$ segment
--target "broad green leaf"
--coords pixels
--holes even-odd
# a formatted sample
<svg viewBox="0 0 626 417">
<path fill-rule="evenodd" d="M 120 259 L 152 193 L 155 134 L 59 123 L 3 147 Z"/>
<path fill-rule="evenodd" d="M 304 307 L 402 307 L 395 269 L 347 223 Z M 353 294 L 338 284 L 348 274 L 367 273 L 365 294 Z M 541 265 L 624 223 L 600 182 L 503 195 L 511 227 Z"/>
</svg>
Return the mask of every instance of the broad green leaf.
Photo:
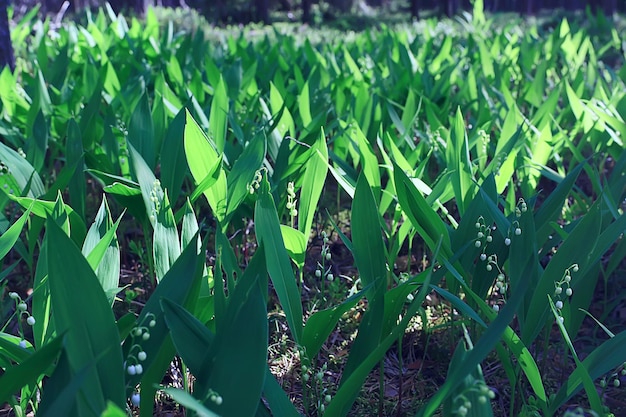
<svg viewBox="0 0 626 417">
<path fill-rule="evenodd" d="M 469 146 L 465 126 L 465 122 L 462 114 L 460 108 L 457 108 L 453 126 L 450 132 L 449 139 L 446 146 L 446 165 L 452 171 L 451 180 L 457 206 L 462 216 L 469 203 L 470 196 L 469 194 L 473 185 L 472 180 L 471 163 L 469 151 Z"/>
<path fill-rule="evenodd" d="M 394 175 L 397 193 L 398 193 L 398 200 L 402 209 L 425 242 L 430 249 L 434 250 L 438 242 L 442 240 L 441 252 L 447 258 L 452 257 L 452 252 L 450 248 L 450 240 L 446 226 L 436 212 L 434 211 L 404 172 L 398 167 L 394 165 Z"/>
<path fill-rule="evenodd" d="M 215 145 L 218 153 L 222 153 L 224 150 L 226 139 L 227 127 L 229 108 L 229 100 L 224 79 L 220 76 L 219 83 L 214 88 L 214 93 L 209 116 L 209 134 Z M 187 123 L 189 123 L 189 115 L 187 118 Z M 185 133 L 187 133 L 187 129 L 185 129 Z"/>
<path fill-rule="evenodd" d="M 0 176 L 0 190 L 18 196 L 25 196 L 33 198 L 37 198 L 45 193 L 45 189 L 42 180 L 31 164 L 17 152 L 0 142 L 0 160 L 8 170 L 4 175 Z M 15 182 L 8 182 L 13 179 Z"/>
<path fill-rule="evenodd" d="M 545 323 L 549 311 L 545 301 L 545 296 L 554 294 L 556 281 L 561 279 L 566 270 L 577 263 L 582 273 L 595 259 L 591 258 L 600 235 L 601 227 L 601 203 L 599 199 L 578 223 L 565 239 L 544 270 L 535 288 L 529 301 L 528 310 L 523 321 L 525 325 L 522 331 L 521 339 L 527 345 L 536 338 Z M 576 273 L 572 273 L 572 287 L 578 278 Z"/>
<path fill-rule="evenodd" d="M 409 322 L 418 311 L 427 294 L 426 290 L 429 286 L 430 282 L 430 274 L 428 274 L 420 290 L 408 308 L 406 313 L 395 327 L 390 334 L 386 335 L 379 343 L 357 367 L 338 389 L 325 411 L 324 416 L 333 417 L 347 415 L 354 400 L 361 389 L 364 381 L 373 368 L 384 356 L 392 344 L 396 342 L 400 335 L 404 333 Z"/>
<path fill-rule="evenodd" d="M 365 290 L 363 290 L 345 300 L 340 304 L 325 310 L 321 310 L 314 313 L 308 318 L 303 330 L 302 341 L 302 346 L 305 348 L 307 356 L 311 358 L 315 357 L 337 324 L 340 318 L 354 306 L 365 294 Z M 369 290 L 371 286 L 366 289 Z"/>
<path fill-rule="evenodd" d="M 165 136 L 161 152 L 161 180 L 170 197 L 173 202 L 177 201 L 180 194 L 182 185 L 188 170 L 186 163 L 184 145 L 183 140 L 184 136 L 186 111 L 182 108 L 171 123 Z"/>
<path fill-rule="evenodd" d="M 297 410 L 285 392 L 267 366 L 266 371 L 265 380 L 263 390 L 263 397 L 267 402 L 272 413 L 271 415 L 289 417 L 301 417 L 301 414 Z"/>
<path fill-rule="evenodd" d="M 160 304 L 161 300 L 165 298 L 173 302 L 184 306 L 191 299 L 197 297 L 196 291 L 200 286 L 200 281 L 204 267 L 204 242 L 200 251 L 195 245 L 188 245 L 171 267 L 156 287 L 154 292 L 148 300 L 137 320 L 137 325 L 147 327 L 152 319 L 155 323 L 154 327 L 149 327 L 150 338 L 146 341 L 141 341 L 142 348 L 147 354 L 147 358 L 143 363 L 145 371 L 142 381 L 152 378 L 149 384 L 159 383 L 171 360 L 171 356 L 167 357 L 169 352 L 174 353 L 174 349 L 168 341 L 168 330 Z M 133 343 L 132 333 L 124 342 L 124 351 L 127 356 Z M 136 386 L 142 376 L 126 376 L 130 387 Z M 143 386 L 143 390 L 152 389 L 152 385 Z M 153 364 L 156 360 L 152 374 L 150 374 Z M 147 403 L 151 404 L 153 400 L 149 399 Z"/>
<path fill-rule="evenodd" d="M 298 230 L 286 225 L 280 225 L 280 229 L 285 247 L 291 258 L 301 270 L 304 266 L 307 242 L 304 235 Z"/>
<path fill-rule="evenodd" d="M 66 348 L 71 369 L 75 376 L 83 367 L 94 363 L 103 351 L 103 357 L 86 376 L 80 391 L 82 395 L 76 397 L 77 410 L 81 416 L 99 415 L 109 399 L 121 407 L 125 405 L 123 363 L 119 337 L 113 314 L 105 294 L 95 274 L 79 250 L 52 220 L 47 221 L 46 244 L 56 250 L 48 252 L 48 268 L 51 303 L 57 332 L 66 334 Z"/>
<path fill-rule="evenodd" d="M 66 152 L 67 164 L 76 167 L 69 184 L 70 202 L 73 208 L 84 221 L 85 218 L 86 190 L 86 183 L 84 169 L 83 144 L 79 126 L 74 119 L 70 119 L 68 126 Z"/>
<path fill-rule="evenodd" d="M 40 380 L 54 365 L 62 349 L 64 336 L 58 336 L 41 348 L 27 357 L 19 364 L 6 369 L 0 379 L 0 401 L 4 403 L 24 386 L 34 381 Z"/>
<path fill-rule="evenodd" d="M 300 192 L 298 228 L 304 235 L 306 241 L 308 241 L 316 209 L 320 199 L 326 180 L 328 169 L 328 153 L 324 131 L 322 128 L 319 137 L 310 150 L 310 155 L 305 165 L 306 174 L 303 179 L 302 186 Z"/>
<path fill-rule="evenodd" d="M 382 332 L 383 330 L 385 305 L 385 294 L 387 287 L 387 266 L 385 256 L 385 251 L 377 206 L 371 189 L 365 176 L 361 175 L 358 180 L 352 207 L 351 229 L 352 233 L 353 254 L 362 284 L 366 286 L 374 286 L 367 292 L 368 306 L 359 327 L 358 334 L 350 350 L 350 354 L 342 376 L 342 381 L 346 380 L 350 375 L 385 336 Z"/>
<path fill-rule="evenodd" d="M 157 282 L 162 279 L 181 253 L 179 236 L 174 217 L 169 201 L 166 190 L 157 211 L 156 220 L 154 224 L 153 241 L 153 257 L 155 265 L 155 270 Z"/>
<path fill-rule="evenodd" d="M 155 149 L 154 136 L 154 129 L 147 94 L 144 93 L 141 97 L 134 110 L 129 125 L 128 140 L 142 157 L 151 170 L 155 169 L 156 157 L 158 149 Z"/>
<path fill-rule="evenodd" d="M 218 153 L 207 137 L 188 111 L 186 111 L 186 117 L 184 135 L 184 147 L 188 165 L 197 186 L 201 184 L 206 178 L 210 178 L 210 174 L 216 172 L 215 168 L 221 159 Z M 218 220 L 222 221 L 225 217 L 227 204 L 227 183 L 226 176 L 220 166 L 217 172 L 217 180 L 211 187 L 204 191 L 204 193 L 214 213 Z"/>
<path fill-rule="evenodd" d="M 229 219 L 235 211 L 244 200 L 246 196 L 250 194 L 248 186 L 253 182 L 256 171 L 260 169 L 265 158 L 266 148 L 266 141 L 264 135 L 261 134 L 254 137 L 247 145 L 233 166 L 227 178 L 227 199 L 226 218 Z"/>
<path fill-rule="evenodd" d="M 170 330 L 173 342 L 178 354 L 179 354 L 194 375 L 202 378 L 199 373 L 203 370 L 204 363 L 213 359 L 207 356 L 216 336 L 211 331 L 189 312 L 179 305 L 167 299 L 163 299 L 161 305 L 167 325 Z"/>
<path fill-rule="evenodd" d="M 82 247 L 81 252 L 85 256 L 95 272 L 112 306 L 115 295 L 119 290 L 118 286 L 120 273 L 120 256 L 119 243 L 116 236 L 116 231 L 121 220 L 121 216 L 115 223 L 113 223 L 107 201 L 104 197 L 95 219 L 88 232 Z"/>
<path fill-rule="evenodd" d="M 269 191 L 269 184 L 264 176 L 259 189 L 259 197 L 256 204 L 254 218 L 256 235 L 260 245 L 264 246 L 265 250 L 267 269 L 283 309 L 293 337 L 296 343 L 301 343 L 303 314 L 299 291 L 296 280 L 282 236 L 278 217 L 273 199 Z"/>
<path fill-rule="evenodd" d="M 244 416 L 253 415 L 257 408 L 260 400 L 265 378 L 267 365 L 268 329 L 266 302 L 267 270 L 265 264 L 265 248 L 261 246 L 252 259 L 242 277 L 238 279 L 237 284 L 233 292 L 229 294 L 229 303 L 226 310 L 226 324 L 219 329 L 203 364 L 201 371 L 196 374 L 200 395 L 206 395 L 209 388 L 218 393 L 223 399 L 221 406 L 209 399 L 203 404 L 223 416 Z"/>
<path fill-rule="evenodd" d="M 30 209 L 27 209 L 18 220 L 15 221 L 5 232 L 0 235 L 0 259 L 4 259 L 4 258 L 13 248 L 15 244 L 18 240 L 24 226 L 29 217 L 30 213 Z"/>
</svg>

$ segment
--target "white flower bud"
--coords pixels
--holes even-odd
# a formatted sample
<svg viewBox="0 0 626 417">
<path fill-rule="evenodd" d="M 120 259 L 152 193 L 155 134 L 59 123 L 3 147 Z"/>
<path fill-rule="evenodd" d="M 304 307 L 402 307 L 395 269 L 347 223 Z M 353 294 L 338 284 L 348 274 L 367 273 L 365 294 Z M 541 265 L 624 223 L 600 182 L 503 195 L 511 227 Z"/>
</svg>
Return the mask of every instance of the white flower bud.
<svg viewBox="0 0 626 417">
<path fill-rule="evenodd" d="M 486 237 L 486 241 L 488 242 L 492 242 L 493 239 L 491 235 L 490 235 Z"/>
<path fill-rule="evenodd" d="M 565 293 L 568 297 L 571 296 L 572 296 L 573 292 L 572 288 L 567 288 L 565 292 Z"/>
<path fill-rule="evenodd" d="M 483 261 L 485 261 L 487 257 L 485 253 L 482 253 L 480 256 L 480 260 Z"/>
<path fill-rule="evenodd" d="M 27 319 L 27 324 L 31 326 L 33 326 L 36 322 L 35 318 L 33 316 L 29 316 Z"/>
<path fill-rule="evenodd" d="M 477 233 L 477 237 L 479 238 L 483 238 L 484 237 L 484 233 L 480 231 Z"/>
<path fill-rule="evenodd" d="M 318 278 L 320 278 L 322 274 L 322 273 L 318 268 L 315 272 L 315 276 Z"/>
<path fill-rule="evenodd" d="M 493 269 L 492 265 L 488 264 L 486 267 L 487 272 L 488 271 L 491 271 Z"/>
<path fill-rule="evenodd" d="M 476 222 L 475 225 L 476 229 L 480 229 L 481 225 L 479 222 Z"/>
<path fill-rule="evenodd" d="M 475 247 L 477 247 L 477 248 L 481 246 L 481 242 L 477 240 L 476 242 L 475 240 Z"/>
<path fill-rule="evenodd" d="M 560 310 L 561 309 L 563 308 L 563 302 L 560 300 L 555 303 L 555 307 Z"/>
<path fill-rule="evenodd" d="M 325 259 L 327 260 L 331 260 L 332 255 L 331 254 L 329 251 L 327 254 L 326 252 Z"/>
<path fill-rule="evenodd" d="M 21 341 L 20 339 L 19 346 L 22 348 L 26 348 L 26 341 L 22 339 Z"/>
<path fill-rule="evenodd" d="M 573 272 L 577 272 L 579 271 L 579 267 L 578 264 L 574 264 L 572 270 Z"/>
<path fill-rule="evenodd" d="M 506 246 L 509 246 L 511 243 L 511 239 L 507 237 L 508 238 L 505 238 L 504 242 Z"/>
<path fill-rule="evenodd" d="M 145 361 L 147 357 L 147 355 L 145 351 L 140 351 L 137 356 L 140 361 Z"/>
<path fill-rule="evenodd" d="M 127 368 L 127 373 L 130 375 L 136 375 L 136 369 L 135 365 L 129 365 Z"/>
<path fill-rule="evenodd" d="M 325 402 L 328 403 L 330 402 L 332 398 L 331 395 L 327 394 L 324 399 Z"/>
<path fill-rule="evenodd" d="M 331 273 L 330 272 L 327 276 L 328 281 L 333 281 L 334 279 L 334 275 Z"/>
<path fill-rule="evenodd" d="M 156 322 L 155 320 L 151 320 L 149 323 L 149 327 L 153 328 L 154 326 L 155 328 Z"/>
<path fill-rule="evenodd" d="M 137 364 L 136 366 L 135 364 L 135 371 L 137 375 L 141 375 L 143 372 L 143 368 L 141 364 Z"/>
<path fill-rule="evenodd" d="M 519 234 L 520 236 L 522 232 L 521 228 L 516 228 L 515 231 L 515 235 L 519 236 Z"/>
<path fill-rule="evenodd" d="M 13 299 L 18 299 L 19 297 L 18 293 L 16 292 L 10 292 L 9 295 L 10 298 Z"/>
<path fill-rule="evenodd" d="M 499 312 L 500 308 L 500 306 L 496 304 L 494 305 L 493 306 L 493 310 L 497 313 Z"/>
<path fill-rule="evenodd" d="M 17 307 L 18 309 L 18 310 L 22 311 L 26 311 L 27 310 L 27 306 L 26 303 L 22 302 L 20 303 L 19 303 Z"/>
<path fill-rule="evenodd" d="M 134 406 L 138 407 L 140 403 L 140 394 L 136 392 L 132 394 L 131 398 L 131 402 Z"/>
<path fill-rule="evenodd" d="M 215 404 L 219 406 L 220 405 L 223 403 L 223 399 L 220 395 L 216 396 L 214 400 Z"/>
<path fill-rule="evenodd" d="M 144 334 L 143 332 L 142 338 L 144 341 L 149 339 L 150 337 L 150 336 L 149 332 L 145 332 Z"/>
</svg>

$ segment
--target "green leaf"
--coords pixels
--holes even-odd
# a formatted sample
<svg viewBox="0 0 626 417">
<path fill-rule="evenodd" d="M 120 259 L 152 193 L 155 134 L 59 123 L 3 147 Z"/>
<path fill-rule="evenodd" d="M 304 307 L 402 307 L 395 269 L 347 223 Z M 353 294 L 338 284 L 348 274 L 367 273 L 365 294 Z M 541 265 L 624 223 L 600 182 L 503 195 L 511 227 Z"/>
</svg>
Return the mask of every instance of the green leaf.
<svg viewBox="0 0 626 417">
<path fill-rule="evenodd" d="M 292 260 L 295 262 L 299 269 L 303 269 L 305 260 L 307 242 L 304 235 L 300 231 L 285 225 L 280 225 L 281 234 L 287 251 Z"/>
<path fill-rule="evenodd" d="M 122 407 L 125 405 L 123 363 L 119 337 L 113 314 L 105 294 L 95 274 L 79 250 L 52 220 L 47 220 L 46 245 L 56 249 L 48 252 L 48 278 L 50 289 L 50 297 L 56 328 L 59 333 L 66 333 L 66 348 L 71 369 L 75 376 L 83 367 L 95 362 L 102 352 L 106 352 L 98 363 L 86 376 L 80 391 L 81 395 L 75 398 L 80 416 L 97 415 L 105 408 L 106 401 L 110 400 Z"/>
<path fill-rule="evenodd" d="M 30 163 L 17 152 L 0 142 L 0 160 L 8 169 L 8 173 L 4 175 L 0 176 L 0 190 L 6 192 L 12 189 L 15 196 L 27 196 L 33 198 L 39 197 L 45 193 L 45 189 L 42 180 L 37 172 Z M 7 184 L 6 190 L 3 186 Z M 6 181 L 15 180 L 9 183 Z"/>
<path fill-rule="evenodd" d="M 206 395 L 208 389 L 212 389 L 224 399 L 220 406 L 211 400 L 205 401 L 205 406 L 224 416 L 251 416 L 256 411 L 264 384 L 267 365 L 268 329 L 266 302 L 267 271 L 265 263 L 265 247 L 260 245 L 242 277 L 238 279 L 235 289 L 229 296 L 229 301 L 226 311 L 226 324 L 218 329 L 201 371 L 196 376 L 201 395 Z"/>
<path fill-rule="evenodd" d="M 83 220 L 85 220 L 86 186 L 84 167 L 84 163 L 83 146 L 80 128 L 74 119 L 70 119 L 68 126 L 66 150 L 66 154 L 67 164 L 71 166 L 77 166 L 69 183 L 70 203 L 74 209 Z"/>
<path fill-rule="evenodd" d="M 259 189 L 259 198 L 255 207 L 255 232 L 260 245 L 265 247 L 266 262 L 269 274 L 281 304 L 285 313 L 288 324 L 296 343 L 300 343 L 302 335 L 302 325 L 303 315 L 300 294 L 285 245 L 281 234 L 280 225 L 273 199 L 269 191 L 269 184 L 264 176 Z"/>
<path fill-rule="evenodd" d="M 116 235 L 116 231 L 121 220 L 122 216 L 114 223 L 113 223 L 107 201 L 104 197 L 95 219 L 88 232 L 82 247 L 82 253 L 87 259 L 94 270 L 112 306 L 115 295 L 118 291 L 118 287 L 120 271 L 120 255 L 119 244 Z"/>
<path fill-rule="evenodd" d="M 154 129 L 147 95 L 145 92 L 141 97 L 134 110 L 130 121 L 128 135 L 128 140 L 138 152 L 151 170 L 155 168 L 157 150 L 155 149 L 154 138 Z"/>
<path fill-rule="evenodd" d="M 156 326 L 149 328 L 150 336 L 148 340 L 141 342 L 142 348 L 147 354 L 147 358 L 143 363 L 146 371 L 143 378 L 147 377 L 153 362 L 159 358 L 159 353 L 163 350 L 164 354 L 170 351 L 166 348 L 169 333 L 160 304 L 161 300 L 165 298 L 177 304 L 184 305 L 191 299 L 197 296 L 193 288 L 199 288 L 204 266 L 204 252 L 205 242 L 199 251 L 195 245 L 188 245 L 171 267 L 156 287 L 154 292 L 148 300 L 137 320 L 138 325 L 147 326 L 152 319 Z M 140 376 L 127 376 L 128 386 L 134 386 L 139 382 Z M 132 344 L 132 336 L 125 339 L 124 348 L 125 355 L 127 355 Z M 165 357 L 163 361 L 163 371 L 164 373 L 172 357 Z M 163 374 L 155 375 L 151 383 L 159 383 Z M 158 362 L 156 368 L 161 369 Z M 151 389 L 145 385 L 143 389 Z"/>
<path fill-rule="evenodd" d="M 360 324 L 357 336 L 351 348 L 349 358 L 342 375 L 342 382 L 345 381 L 379 343 L 384 336 L 383 332 L 385 304 L 385 294 L 387 287 L 387 271 L 384 246 L 377 205 L 371 189 L 365 176 L 361 175 L 358 180 L 352 207 L 351 227 L 352 231 L 353 254 L 362 284 L 366 286 L 373 285 L 367 293 L 368 307 Z"/>
<path fill-rule="evenodd" d="M 310 150 L 310 155 L 305 165 L 305 169 L 306 175 L 303 176 L 302 186 L 300 192 L 298 228 L 304 235 L 306 241 L 308 241 L 316 209 L 320 199 L 326 180 L 328 169 L 328 151 L 324 131 L 322 127 L 319 136 Z"/>
<path fill-rule="evenodd" d="M 5 256 L 12 250 L 20 235 L 25 224 L 29 217 L 30 213 L 30 209 L 26 209 L 28 210 L 6 230 L 0 237 L 0 259 L 4 259 Z"/>
<path fill-rule="evenodd" d="M 204 406 L 198 399 L 194 398 L 191 394 L 184 390 L 178 389 L 172 387 L 168 387 L 161 390 L 165 393 L 178 403 L 187 409 L 195 412 L 194 416 L 195 415 L 199 417 L 219 417 L 219 415 L 211 411 Z"/>
<path fill-rule="evenodd" d="M 259 134 L 252 139 L 247 145 L 233 166 L 227 178 L 227 186 L 228 192 L 227 197 L 226 220 L 231 217 L 239 206 L 250 193 L 248 187 L 254 179 L 256 171 L 260 169 L 265 158 L 266 148 L 266 142 L 264 134 Z"/>
<path fill-rule="evenodd" d="M 204 363 L 211 360 L 208 354 L 215 337 L 213 333 L 189 312 L 179 305 L 167 299 L 162 299 L 161 305 L 167 325 L 170 330 L 173 342 L 178 354 L 182 357 L 186 364 L 194 375 L 198 376 L 203 369 Z"/>
<path fill-rule="evenodd" d="M 30 355 L 19 364 L 6 369 L 0 379 L 0 402 L 4 403 L 24 386 L 30 383 L 39 381 L 56 361 L 63 346 L 63 336 L 58 336 L 40 349 Z"/>
<path fill-rule="evenodd" d="M 305 348 L 307 355 L 311 358 L 316 356 L 326 340 L 330 335 L 342 316 L 358 303 L 358 302 L 372 286 L 370 286 L 365 289 L 353 295 L 338 305 L 325 310 L 321 310 L 314 313 L 308 318 L 303 330 L 302 340 L 301 344 Z"/>
<path fill-rule="evenodd" d="M 187 110 L 186 113 L 184 136 L 184 147 L 188 165 L 197 186 L 205 181 L 205 179 L 213 176 L 217 168 L 217 181 L 203 192 L 206 197 L 218 220 L 221 221 L 225 218 L 227 203 L 227 182 L 225 174 L 219 165 L 221 157 L 192 116 Z"/>
<path fill-rule="evenodd" d="M 153 257 L 155 264 L 155 270 L 157 281 L 161 280 L 179 256 L 181 251 L 178 231 L 170 203 L 168 197 L 166 190 L 157 212 L 153 235 Z"/>
<path fill-rule="evenodd" d="M 468 206 L 472 196 L 469 193 L 473 184 L 472 179 L 471 164 L 468 141 L 465 129 L 465 122 L 462 114 L 460 108 L 457 108 L 453 126 L 449 136 L 446 147 L 446 166 L 451 170 L 453 170 L 451 179 L 457 206 L 461 215 L 465 212 L 466 207 Z"/>
<path fill-rule="evenodd" d="M 265 380 L 263 390 L 263 397 L 267 402 L 271 411 L 273 416 L 290 417 L 301 417 L 301 414 L 297 410 L 268 367 L 266 369 Z"/>
<path fill-rule="evenodd" d="M 223 153 L 226 140 L 227 127 L 229 108 L 229 100 L 226 89 L 226 85 L 223 78 L 220 76 L 219 83 L 214 88 L 214 94 L 211 106 L 209 118 L 209 134 L 215 145 L 218 153 Z M 189 115 L 186 122 L 189 123 Z"/>
<path fill-rule="evenodd" d="M 452 257 L 452 252 L 450 248 L 450 240 L 446 226 L 436 212 L 434 211 L 404 172 L 398 167 L 394 165 L 394 176 L 398 200 L 402 209 L 425 242 L 430 249 L 434 250 L 438 242 L 442 240 L 441 250 L 443 255 L 447 258 Z"/>
<path fill-rule="evenodd" d="M 180 194 L 184 179 L 188 171 L 185 158 L 185 153 L 183 140 L 184 136 L 186 111 L 182 108 L 170 124 L 162 146 L 161 157 L 161 180 L 170 197 L 173 202 L 177 201 Z"/>
</svg>

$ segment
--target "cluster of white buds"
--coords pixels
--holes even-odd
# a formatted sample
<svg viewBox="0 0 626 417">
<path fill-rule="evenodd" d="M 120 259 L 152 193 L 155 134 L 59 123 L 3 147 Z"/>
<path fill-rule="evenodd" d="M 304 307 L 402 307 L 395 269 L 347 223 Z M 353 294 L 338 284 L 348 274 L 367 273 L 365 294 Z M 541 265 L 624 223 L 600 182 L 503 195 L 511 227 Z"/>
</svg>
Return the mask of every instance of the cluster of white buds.
<svg viewBox="0 0 626 417">
<path fill-rule="evenodd" d="M 142 363 L 147 359 L 147 354 L 143 349 L 141 345 L 141 341 L 147 341 L 150 337 L 150 333 L 149 329 L 156 326 L 156 322 L 153 313 L 148 313 L 144 318 L 144 322 L 147 321 L 147 326 L 142 324 L 139 325 L 133 328 L 130 333 L 132 344 L 125 362 L 124 363 L 124 367 L 127 373 L 132 376 L 135 375 L 141 375 L 143 372 L 143 367 Z"/>
<path fill-rule="evenodd" d="M 153 186 L 150 192 L 150 200 L 152 204 L 152 209 L 150 217 L 150 221 L 153 222 L 155 221 L 157 216 L 160 209 L 160 204 L 164 197 L 164 193 L 159 180 L 155 179 Z"/>
<path fill-rule="evenodd" d="M 572 273 L 575 273 L 579 271 L 579 264 L 573 264 L 565 270 L 563 275 L 559 281 L 555 281 L 555 289 L 554 294 L 557 298 L 557 301 L 555 301 L 555 306 L 559 314 L 558 319 L 561 323 L 565 320 L 561 314 L 561 311 L 564 305 L 562 300 L 563 294 L 567 297 L 571 297 L 573 294 L 573 290 L 571 286 Z"/>
<path fill-rule="evenodd" d="M 216 405 L 218 406 L 222 404 L 223 403 L 223 399 L 220 394 L 210 389 L 208 393 L 208 394 L 207 398 L 211 401 Z"/>
<path fill-rule="evenodd" d="M 286 206 L 286 207 L 289 211 L 289 213 L 292 218 L 296 216 L 298 212 L 296 208 L 297 201 L 293 182 L 289 182 L 287 188 L 287 196 L 288 200 Z"/>
<path fill-rule="evenodd" d="M 262 174 L 261 170 L 257 170 L 254 177 L 253 181 L 249 184 L 248 185 L 248 192 L 253 195 L 255 191 L 260 187 L 260 183 L 262 179 Z"/>
<path fill-rule="evenodd" d="M 478 394 L 478 402 L 481 404 L 485 404 L 489 401 L 495 398 L 495 393 L 485 384 L 483 380 L 475 379 L 472 385 L 454 398 L 453 402 L 455 406 L 453 413 L 461 417 L 465 417 L 469 412 L 472 407 L 472 403 L 468 398 L 468 394 L 473 392 Z"/>
<path fill-rule="evenodd" d="M 490 136 L 484 129 L 480 129 L 477 133 L 478 134 L 479 142 L 481 145 L 483 154 L 487 154 L 487 146 L 490 140 Z"/>
<path fill-rule="evenodd" d="M 621 387 L 621 378 L 626 376 L 626 361 L 615 370 L 608 375 L 602 378 L 600 382 L 600 386 L 604 389 L 609 385 L 607 380 L 612 380 L 611 385 L 616 388 Z"/>
<path fill-rule="evenodd" d="M 520 198 L 517 203 L 515 209 L 515 213 L 517 218 L 521 217 L 522 213 L 524 213 L 528 210 L 527 205 L 524 199 L 522 198 Z"/>
<path fill-rule="evenodd" d="M 329 238 L 326 232 L 322 230 L 321 234 L 322 238 L 321 261 L 318 261 L 317 266 L 315 273 L 316 278 L 321 278 L 323 277 L 327 280 L 331 282 L 334 280 L 334 276 L 331 271 L 332 267 L 328 264 L 332 258 L 331 250 L 330 252 Z"/>
<path fill-rule="evenodd" d="M 26 341 L 24 338 L 24 334 L 22 326 L 22 318 L 26 316 L 26 323 L 30 326 L 34 326 L 36 322 L 35 318 L 28 312 L 28 307 L 26 303 L 20 296 L 17 292 L 9 292 L 9 298 L 14 300 L 16 308 L 16 312 L 19 316 L 18 324 L 19 328 L 19 332 L 21 337 L 19 344 L 19 347 L 26 348 Z"/>
<path fill-rule="evenodd" d="M 483 252 L 481 255 L 481 259 L 483 259 L 484 251 L 487 244 L 492 242 L 493 238 L 491 234 L 495 228 L 486 225 L 482 216 L 479 216 L 475 224 L 477 230 L 476 239 L 474 243 L 475 247 L 479 248 L 483 246 Z"/>
<path fill-rule="evenodd" d="M 495 280 L 494 286 L 496 291 L 500 296 L 500 301 L 506 302 L 506 298 L 509 287 L 509 283 L 506 275 L 498 263 L 498 259 L 496 254 L 494 254 L 487 256 L 483 253 L 480 258 L 482 260 L 487 261 L 486 270 L 490 272 L 495 268 L 497 269 L 498 273 Z M 497 313 L 501 307 L 497 304 L 494 304 L 493 308 Z"/>
</svg>

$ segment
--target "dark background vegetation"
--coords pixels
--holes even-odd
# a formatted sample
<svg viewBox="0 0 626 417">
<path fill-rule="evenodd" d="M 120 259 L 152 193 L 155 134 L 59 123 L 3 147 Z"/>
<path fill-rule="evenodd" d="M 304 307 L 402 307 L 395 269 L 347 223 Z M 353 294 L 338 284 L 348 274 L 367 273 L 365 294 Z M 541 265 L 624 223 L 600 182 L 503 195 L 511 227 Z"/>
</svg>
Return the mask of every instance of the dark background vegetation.
<svg viewBox="0 0 626 417">
<path fill-rule="evenodd" d="M 373 23 L 378 15 L 391 13 L 407 20 L 435 16 L 451 16 L 472 8 L 473 0 L 108 0 L 114 11 L 129 13 L 141 16 L 149 6 L 195 9 L 210 23 L 219 24 L 244 24 L 252 22 L 260 22 L 268 24 L 277 19 L 284 19 L 306 23 L 324 24 L 347 15 L 370 17 Z M 105 0 L 42 0 L 0 0 L 0 69 L 8 64 L 12 70 L 14 66 L 13 52 L 10 40 L 10 25 L 7 12 L 12 5 L 13 16 L 23 15 L 37 5 L 41 14 L 54 17 L 58 21 L 68 13 L 77 13 L 85 9 L 103 7 Z M 511 12 L 530 15 L 553 10 L 571 11 L 588 10 L 594 13 L 602 12 L 607 15 L 626 11 L 626 0 L 483 0 L 485 10 L 491 12 Z"/>
</svg>

